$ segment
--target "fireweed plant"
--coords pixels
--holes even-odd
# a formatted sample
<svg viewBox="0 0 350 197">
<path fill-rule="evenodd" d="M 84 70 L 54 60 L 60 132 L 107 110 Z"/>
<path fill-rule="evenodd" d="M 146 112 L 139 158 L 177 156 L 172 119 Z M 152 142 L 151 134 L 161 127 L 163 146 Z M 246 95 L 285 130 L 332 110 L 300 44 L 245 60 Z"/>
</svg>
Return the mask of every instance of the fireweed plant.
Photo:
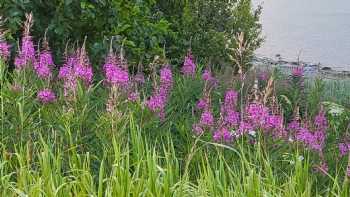
<svg viewBox="0 0 350 197">
<path fill-rule="evenodd" d="M 130 82 L 129 77 L 128 68 L 127 64 L 122 55 L 118 56 L 114 55 L 112 49 L 111 49 L 108 56 L 107 56 L 105 64 L 103 65 L 103 69 L 105 76 L 105 85 L 109 88 L 110 94 L 108 99 L 106 111 L 113 113 L 115 111 L 118 104 L 118 99 L 120 102 L 120 97 L 124 95 L 120 94 L 124 92 L 124 93 L 128 90 L 129 80 Z"/>
<path fill-rule="evenodd" d="M 76 92 L 79 84 L 85 88 L 89 88 L 92 82 L 93 78 L 93 70 L 86 52 L 85 47 L 85 40 L 83 45 L 74 52 L 66 57 L 65 58 L 65 64 L 61 67 L 59 71 L 58 78 L 62 80 L 64 84 L 64 96 L 69 99 L 76 99 Z"/>
<path fill-rule="evenodd" d="M 328 195 L 349 196 L 349 185 L 350 167 L 349 163 L 350 139 L 348 132 L 347 126 L 335 126 L 336 115 L 324 103 L 320 103 L 315 117 L 302 112 L 301 101 L 304 94 L 299 94 L 292 119 L 286 119 L 278 99 L 274 76 L 264 77 L 265 85 L 256 85 L 248 96 L 242 95 L 242 91 L 231 84 L 226 88 L 209 65 L 205 68 L 195 62 L 193 54 L 189 51 L 179 72 L 165 60 L 158 58 L 150 65 L 151 71 L 150 77 L 146 77 L 141 69 L 133 75 L 122 50 L 117 54 L 111 46 L 100 69 L 104 79 L 100 84 L 93 81 L 94 74 L 84 43 L 65 53 L 64 64 L 59 67 L 57 73 L 46 36 L 41 45 L 35 46 L 29 32 L 34 20 L 29 13 L 24 25 L 24 31 L 15 60 L 15 69 L 12 74 L 5 69 L 10 56 L 9 49 L 1 30 L 0 35 L 1 101 L 0 196 L 42 196 L 125 196 L 142 194 L 148 196 L 262 196 L 268 194 L 275 196 L 307 196 Z M 287 80 L 299 87 L 303 85 L 303 70 L 298 67 Z M 246 80 L 242 70 L 237 80 Z M 89 99 L 80 99 L 82 93 Z M 334 137 L 335 132 L 340 133 L 339 137 Z"/>
<path fill-rule="evenodd" d="M 145 103 L 148 109 L 159 116 L 160 120 L 164 120 L 165 118 L 165 109 L 170 92 L 173 85 L 173 76 L 171 68 L 169 64 L 164 64 L 160 70 L 159 82 L 157 83 L 156 79 L 154 77 L 153 82 L 153 90 L 152 94 L 149 99 Z M 152 75 L 155 76 L 155 74 Z"/>
<path fill-rule="evenodd" d="M 0 17 L 0 59 L 1 57 L 2 61 L 6 61 L 10 56 L 10 45 L 6 42 L 5 37 L 5 31 L 2 29 L 1 28 L 3 24 L 2 17 Z"/>
</svg>

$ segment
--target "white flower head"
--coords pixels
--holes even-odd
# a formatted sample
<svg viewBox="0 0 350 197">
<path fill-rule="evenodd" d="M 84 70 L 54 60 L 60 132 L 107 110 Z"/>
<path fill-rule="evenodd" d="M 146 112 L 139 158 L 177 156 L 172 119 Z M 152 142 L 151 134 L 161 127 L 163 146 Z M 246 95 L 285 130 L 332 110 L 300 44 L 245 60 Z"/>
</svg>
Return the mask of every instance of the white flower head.
<svg viewBox="0 0 350 197">
<path fill-rule="evenodd" d="M 288 140 L 290 142 L 294 142 L 294 139 L 291 137 L 289 137 Z"/>
<path fill-rule="evenodd" d="M 247 133 L 250 135 L 254 137 L 256 137 L 256 131 L 252 130 L 251 130 Z"/>
</svg>

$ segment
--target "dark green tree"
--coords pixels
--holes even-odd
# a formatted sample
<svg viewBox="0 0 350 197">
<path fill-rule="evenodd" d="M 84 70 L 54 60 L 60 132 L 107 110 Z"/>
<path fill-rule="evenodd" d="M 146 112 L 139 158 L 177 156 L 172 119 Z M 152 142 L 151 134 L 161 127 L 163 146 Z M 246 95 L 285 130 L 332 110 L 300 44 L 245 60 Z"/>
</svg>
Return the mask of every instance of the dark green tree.
<svg viewBox="0 0 350 197">
<path fill-rule="evenodd" d="M 109 44 L 109 39 L 114 36 L 115 46 L 119 47 L 123 44 L 130 63 L 136 64 L 142 60 L 145 64 L 152 59 L 154 55 L 162 55 L 165 48 L 166 56 L 175 64 L 181 64 L 185 53 L 190 47 L 198 60 L 210 61 L 218 65 L 226 65 L 229 61 L 228 56 L 230 52 L 226 46 L 237 32 L 244 32 L 246 37 L 252 44 L 251 51 L 255 50 L 260 44 L 262 40 L 260 36 L 261 26 L 259 22 L 260 9 L 253 10 L 251 6 L 251 0 L 117 0 L 33 0 L 1 0 L 0 5 L 0 13 L 9 19 L 6 24 L 10 31 L 9 38 L 15 46 L 21 35 L 22 23 L 25 13 L 33 12 L 35 22 L 32 33 L 34 40 L 39 41 L 44 35 L 46 28 L 51 47 L 56 55 L 56 61 L 60 62 L 62 54 L 68 41 L 74 46 L 75 41 L 82 42 L 87 35 L 87 45 L 91 58 L 96 65 L 100 64 L 104 57 Z"/>
</svg>

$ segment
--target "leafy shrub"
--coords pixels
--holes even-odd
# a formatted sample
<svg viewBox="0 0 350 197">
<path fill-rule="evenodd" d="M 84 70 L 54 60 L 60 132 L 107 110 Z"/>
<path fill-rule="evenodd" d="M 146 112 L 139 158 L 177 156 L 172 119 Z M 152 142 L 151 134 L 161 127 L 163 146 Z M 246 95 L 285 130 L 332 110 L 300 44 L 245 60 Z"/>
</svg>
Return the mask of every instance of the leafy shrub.
<svg viewBox="0 0 350 197">
<path fill-rule="evenodd" d="M 79 40 L 81 43 L 86 35 L 89 49 L 92 59 L 96 63 L 105 53 L 106 46 L 110 43 L 105 41 L 116 35 L 115 42 L 120 45 L 123 43 L 130 61 L 134 63 L 147 62 L 155 55 L 161 55 L 164 47 L 167 57 L 177 64 L 182 63 L 182 56 L 188 48 L 192 48 L 193 53 L 200 59 L 209 60 L 216 64 L 229 63 L 228 56 L 230 52 L 225 45 L 238 32 L 245 32 L 246 37 L 253 43 L 251 52 L 261 44 L 259 19 L 260 9 L 253 11 L 250 0 L 220 1 L 195 0 L 191 1 L 180 0 L 176 1 L 160 0 L 149 0 L 143 1 L 131 0 L 117 0 L 113 1 L 101 0 L 86 0 L 78 1 L 66 0 L 38 1 L 16 0 L 2 0 L 0 4 L 0 11 L 8 20 L 7 27 L 10 31 L 10 37 L 15 47 L 16 40 L 20 37 L 21 22 L 24 18 L 25 13 L 33 12 L 35 23 L 33 30 L 33 35 L 36 41 L 43 37 L 43 32 L 47 29 L 47 36 L 51 38 L 50 42 L 55 48 L 56 59 L 61 60 L 58 55 L 63 53 L 67 40 Z"/>
<path fill-rule="evenodd" d="M 244 32 L 246 38 L 251 44 L 251 52 L 258 48 L 262 41 L 261 34 L 261 26 L 259 22 L 259 18 L 261 11 L 261 6 L 256 10 L 252 10 L 251 0 L 220 1 L 216 0 L 198 0 L 188 1 L 184 0 L 174 1 L 164 1 L 160 0 L 157 4 L 159 8 L 167 19 L 171 22 L 172 28 L 178 35 L 179 42 L 175 42 L 174 47 L 169 49 L 169 53 L 177 53 L 184 54 L 186 48 L 190 48 L 199 59 L 205 59 L 214 64 L 232 65 L 229 61 L 228 55 L 231 53 L 227 45 L 237 33 Z M 237 46 L 229 46 L 233 48 Z M 177 54 L 177 57 L 182 56 Z"/>
<path fill-rule="evenodd" d="M 169 24 L 166 20 L 159 18 L 151 11 L 151 7 L 156 3 L 152 1 L 130 1 L 126 0 L 112 1 L 107 1 L 103 0 L 95 1 L 84 0 L 80 1 L 64 0 L 42 1 L 5 0 L 0 2 L 0 10 L 9 19 L 8 26 L 14 42 L 20 35 L 21 23 L 25 13 L 33 12 L 34 16 L 35 24 L 33 28 L 33 35 L 36 40 L 40 39 L 47 28 L 47 36 L 51 38 L 50 43 L 55 47 L 56 56 L 62 53 L 68 40 L 79 40 L 81 43 L 86 35 L 89 47 L 90 46 L 90 54 L 92 54 L 95 60 L 105 53 L 106 44 L 105 39 L 116 35 L 120 39 L 114 39 L 121 44 L 122 40 L 128 53 L 137 62 L 145 56 L 148 58 L 162 51 L 165 38 L 172 32 L 169 28 Z"/>
</svg>

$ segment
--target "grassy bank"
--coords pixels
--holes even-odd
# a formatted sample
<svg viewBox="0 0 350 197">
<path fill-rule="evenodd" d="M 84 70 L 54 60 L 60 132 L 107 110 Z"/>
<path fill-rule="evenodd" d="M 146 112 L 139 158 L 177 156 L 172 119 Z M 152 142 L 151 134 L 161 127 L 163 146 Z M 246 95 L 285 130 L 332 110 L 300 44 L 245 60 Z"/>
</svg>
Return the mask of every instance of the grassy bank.
<svg viewBox="0 0 350 197">
<path fill-rule="evenodd" d="M 348 103 L 348 82 L 331 83 L 320 79 L 309 81 L 304 76 L 304 67 L 298 65 L 288 77 L 277 70 L 265 73 L 248 72 L 250 50 L 243 33 L 237 34 L 232 52 L 236 68 L 221 75 L 222 70 L 215 70 L 209 65 L 204 66 L 196 63 L 190 49 L 185 57 L 181 66 L 172 66 L 164 54 L 156 57 L 147 67 L 128 65 L 122 46 L 116 53 L 111 40 L 109 51 L 101 65 L 92 65 L 86 50 L 86 43 L 67 48 L 63 58 L 64 64 L 56 67 L 46 38 L 42 40 L 43 46 L 35 49 L 29 28 L 33 25 L 32 15 L 28 14 L 18 52 L 11 68 L 9 45 L 0 39 L 0 112 L 1 128 L 0 161 L 0 196 L 252 196 L 349 196 L 350 158 L 350 140 L 349 129 L 350 115 Z"/>
<path fill-rule="evenodd" d="M 119 114 L 115 117 L 105 110 L 108 97 L 108 88 L 99 82 L 87 89 L 82 88 L 78 91 L 76 100 L 70 101 L 64 96 L 63 89 L 57 84 L 57 99 L 54 103 L 42 104 L 36 97 L 38 79 L 27 71 L 27 82 L 20 90 L 13 87 L 15 75 L 7 72 L 7 65 L 2 62 L 1 95 L 1 160 L 0 164 L 1 182 L 0 186 L 1 196 L 84 196 L 88 195 L 97 196 L 235 196 L 314 196 L 318 195 L 349 196 L 349 184 L 346 172 L 347 158 L 338 157 L 337 143 L 340 138 L 333 136 L 333 132 L 342 137 L 345 131 L 339 129 L 345 125 L 329 127 L 325 159 L 328 163 L 329 171 L 320 174 L 315 167 L 319 159 L 314 152 L 304 147 L 299 143 L 292 143 L 282 139 L 277 139 L 257 130 L 256 135 L 246 135 L 229 142 L 213 141 L 211 137 L 193 134 L 192 124 L 198 121 L 195 110 L 196 102 L 202 97 L 202 90 L 206 84 L 201 78 L 201 69 L 199 68 L 194 78 L 175 73 L 173 86 L 166 109 L 165 120 L 160 120 L 158 116 L 145 107 L 143 98 L 147 99 L 151 92 L 152 81 L 146 80 L 146 84 L 140 90 L 141 98 L 134 103 L 123 99 L 118 107 Z M 226 87 L 218 85 L 213 94 L 213 108 L 217 110 Z"/>
</svg>

